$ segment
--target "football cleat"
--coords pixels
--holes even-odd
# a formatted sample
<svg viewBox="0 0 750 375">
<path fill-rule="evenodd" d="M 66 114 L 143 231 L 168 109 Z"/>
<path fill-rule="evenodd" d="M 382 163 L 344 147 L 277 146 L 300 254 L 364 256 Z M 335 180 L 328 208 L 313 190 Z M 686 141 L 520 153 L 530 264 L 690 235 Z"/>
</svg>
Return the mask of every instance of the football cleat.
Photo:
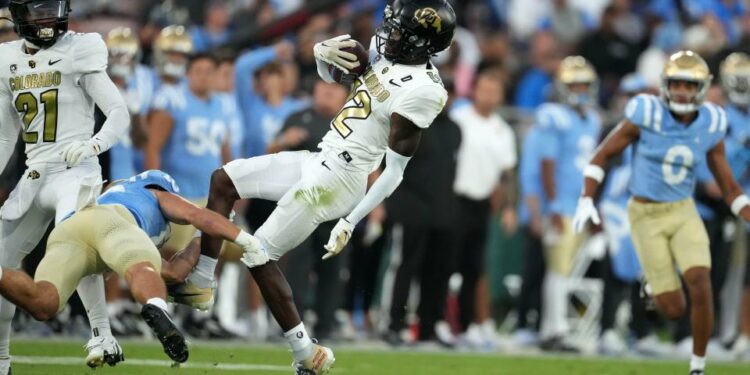
<svg viewBox="0 0 750 375">
<path fill-rule="evenodd" d="M 144 320 L 152 330 L 157 339 L 161 342 L 165 353 L 173 360 L 180 363 L 187 361 L 189 354 L 187 344 L 183 335 L 176 326 L 170 317 L 167 312 L 156 306 L 151 304 L 145 304 L 142 309 L 141 314 Z"/>
<path fill-rule="evenodd" d="M 296 369 L 296 375 L 318 375 L 328 373 L 335 361 L 334 355 L 331 349 L 314 343 L 314 349 L 313 354 L 308 358 L 302 361 L 296 362 L 294 365 Z"/>
<path fill-rule="evenodd" d="M 199 287 L 188 278 L 184 283 L 168 286 L 168 302 L 183 304 L 201 311 L 208 311 L 214 303 L 214 292 L 217 286 L 216 282 L 214 280 L 210 287 L 204 288 Z"/>
<path fill-rule="evenodd" d="M 85 346 L 85 349 L 88 353 L 86 360 L 86 364 L 91 368 L 101 367 L 106 364 L 110 366 L 115 366 L 116 364 L 125 360 L 122 349 L 114 336 L 108 335 L 110 336 L 96 336 L 90 339 Z"/>
</svg>

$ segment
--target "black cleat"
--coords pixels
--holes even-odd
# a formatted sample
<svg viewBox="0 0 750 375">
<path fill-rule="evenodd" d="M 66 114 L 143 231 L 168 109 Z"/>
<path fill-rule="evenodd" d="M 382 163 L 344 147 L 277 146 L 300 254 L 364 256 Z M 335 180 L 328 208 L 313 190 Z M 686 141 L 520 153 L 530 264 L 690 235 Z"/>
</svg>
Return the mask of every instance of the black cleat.
<svg viewBox="0 0 750 375">
<path fill-rule="evenodd" d="M 690 375 L 705 375 L 704 370 L 691 370 L 689 374 Z"/>
<path fill-rule="evenodd" d="M 166 354 L 173 360 L 180 363 L 186 362 L 189 354 L 187 344 L 183 335 L 175 325 L 167 313 L 167 312 L 154 305 L 146 304 L 141 311 L 141 315 L 162 345 Z"/>
</svg>

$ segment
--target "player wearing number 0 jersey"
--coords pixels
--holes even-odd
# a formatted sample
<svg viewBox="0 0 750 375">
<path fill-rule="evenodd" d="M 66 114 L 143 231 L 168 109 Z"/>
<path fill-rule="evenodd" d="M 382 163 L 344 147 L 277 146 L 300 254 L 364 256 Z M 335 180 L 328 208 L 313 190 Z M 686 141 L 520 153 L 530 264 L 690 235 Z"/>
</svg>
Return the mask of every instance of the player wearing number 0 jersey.
<svg viewBox="0 0 750 375">
<path fill-rule="evenodd" d="M 349 241 L 354 225 L 397 188 L 408 161 L 418 145 L 421 134 L 441 111 L 448 97 L 437 71 L 430 61 L 430 56 L 450 46 L 455 28 L 455 13 L 446 0 L 398 0 L 386 7 L 383 25 L 378 28 L 367 71 L 357 78 L 348 101 L 331 122 L 331 129 L 322 139 L 320 152 L 284 152 L 231 162 L 212 175 L 208 208 L 228 216 L 236 199 L 259 198 L 278 201 L 277 207 L 255 234 L 262 245 L 255 251 L 246 252 L 242 260 L 250 269 L 272 313 L 281 327 L 293 353 L 298 374 L 320 374 L 328 371 L 334 361 L 332 350 L 311 342 L 293 302 L 291 291 L 276 262 L 285 253 L 298 245 L 322 222 L 341 218 L 331 232 L 324 259 L 339 253 Z M 346 35 L 315 44 L 314 52 L 322 80 L 333 82 L 328 68 L 333 65 L 345 72 L 359 66 L 355 56 L 344 50 L 355 45 Z M 203 234 L 201 259 L 188 282 L 204 287 L 212 282 L 214 268 L 221 246 L 220 239 Z M 386 167 L 372 186 L 367 190 L 367 177 L 380 163 L 385 154 Z"/>
<path fill-rule="evenodd" d="M 102 183 L 97 155 L 114 145 L 128 127 L 129 117 L 125 102 L 106 73 L 108 55 L 104 40 L 97 34 L 84 34 L 68 32 L 69 0 L 11 0 L 9 7 L 17 32 L 22 39 L 0 44 L 0 169 L 4 169 L 19 137 L 25 142 L 28 168 L 7 201 L 0 210 L 0 266 L 19 269 L 22 259 L 37 245 L 51 221 L 57 223 L 68 213 L 76 209 L 80 197 L 91 191 L 91 187 Z M 105 363 L 114 364 L 122 360 L 121 349 L 111 334 L 104 298 L 103 279 L 98 275 L 84 278 L 77 289 L 88 313 L 94 336 L 86 347 L 89 353 L 87 363 L 91 366 L 100 366 Z M 2 299 L 0 303 L 0 375 L 7 374 L 10 362 L 8 346 L 11 322 L 16 307 Z M 107 119 L 98 133 L 94 134 L 94 104 L 100 107 Z"/>
<path fill-rule="evenodd" d="M 690 365 L 690 375 L 703 375 L 707 343 L 712 331 L 714 317 L 710 279 L 710 261 L 708 236 L 691 197 L 696 181 L 696 166 L 705 160 L 733 212 L 746 220 L 750 220 L 750 201 L 735 180 L 725 155 L 723 138 L 728 126 L 726 113 L 719 106 L 704 101 L 712 76 L 704 59 L 690 51 L 682 51 L 670 56 L 662 73 L 661 97 L 640 94 L 632 99 L 625 108 L 625 119 L 604 141 L 584 171 L 585 187 L 577 207 L 574 223 L 575 230 L 582 231 L 589 218 L 598 224 L 599 218 L 591 198 L 604 176 L 603 166 L 608 159 L 620 153 L 630 144 L 634 145 L 633 170 L 629 188 L 633 196 L 627 207 L 633 242 L 647 281 L 650 285 L 658 308 L 670 319 L 678 319 L 686 310 L 679 274 L 683 277 L 690 295 L 693 339 L 693 355 Z"/>
</svg>

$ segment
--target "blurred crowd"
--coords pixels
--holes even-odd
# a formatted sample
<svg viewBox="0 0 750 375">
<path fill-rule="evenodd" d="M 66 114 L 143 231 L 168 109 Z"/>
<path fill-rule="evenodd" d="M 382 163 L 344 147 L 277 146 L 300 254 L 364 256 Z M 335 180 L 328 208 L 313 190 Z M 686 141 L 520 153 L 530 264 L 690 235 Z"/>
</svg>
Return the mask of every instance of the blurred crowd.
<svg viewBox="0 0 750 375">
<path fill-rule="evenodd" d="M 750 1 L 736 0 L 453 0 L 459 25 L 452 48 L 433 59 L 450 94 L 450 102 L 425 135 L 399 189 L 358 226 L 349 249 L 332 260 L 320 261 L 333 222 L 321 225 L 311 238 L 280 261 L 314 336 L 322 340 L 381 339 L 391 345 L 406 345 L 424 341 L 477 350 L 495 350 L 509 345 L 557 351 L 595 350 L 616 355 L 629 350 L 656 356 L 692 353 L 688 319 L 667 325 L 640 297 L 640 271 L 629 238 L 624 208 L 629 168 L 612 169 L 601 204 L 605 228 L 578 247 L 566 265 L 550 261 L 550 250 L 560 243 L 566 207 L 575 207 L 586 158 L 607 131 L 622 119 L 626 100 L 639 93 L 660 93 L 662 67 L 672 52 L 693 49 L 709 63 L 715 80 L 708 99 L 722 105 L 738 105 L 746 114 L 749 103 L 734 103 L 720 71 L 722 62 L 733 52 L 750 52 Z M 132 1 L 78 0 L 73 2 L 71 30 L 102 33 L 110 50 L 109 73 L 126 99 L 132 116 L 131 132 L 100 159 L 107 180 L 126 178 L 146 169 L 161 169 L 175 177 L 186 198 L 205 206 L 211 172 L 230 160 L 289 150 L 314 150 L 347 99 L 348 88 L 318 80 L 312 45 L 336 35 L 349 34 L 367 47 L 382 16 L 386 0 L 144 0 Z M 711 352 L 750 357 L 750 291 L 741 305 L 745 285 L 746 231 L 728 212 L 713 181 L 705 180 L 695 191 L 711 237 L 717 326 Z M 281 337 L 236 249 L 226 248 L 221 261 L 217 303 L 209 313 L 180 313 L 186 332 L 198 338 L 241 338 L 262 341 Z M 557 74 L 566 56 L 582 56 L 596 72 L 584 91 L 592 96 L 583 117 L 601 128 L 573 146 L 581 155 L 557 159 L 558 167 L 578 172 L 556 176 L 573 194 L 545 197 L 544 178 L 548 146 L 532 135 L 543 132 L 550 102 L 574 108 L 567 96 L 575 96 Z M 114 334 L 122 336 L 147 333 L 119 279 L 109 277 L 106 290 Z M 30 334 L 79 333 L 82 316 L 74 305 L 53 324 L 36 323 L 19 314 L 15 327 Z M 252 230 L 264 221 L 276 203 L 255 200 L 236 206 L 234 221 Z M 18 155 L 0 178 L 0 202 L 7 196 L 23 170 L 21 142 Z M 191 229 L 174 229 L 167 251 L 180 251 L 192 237 Z M 0 23 L 0 40 L 15 39 L 11 23 Z M 174 142 L 187 142 L 188 155 L 175 152 Z M 740 89 L 750 91 L 750 72 Z M 512 333 L 509 340 L 501 340 L 498 332 Z"/>
</svg>

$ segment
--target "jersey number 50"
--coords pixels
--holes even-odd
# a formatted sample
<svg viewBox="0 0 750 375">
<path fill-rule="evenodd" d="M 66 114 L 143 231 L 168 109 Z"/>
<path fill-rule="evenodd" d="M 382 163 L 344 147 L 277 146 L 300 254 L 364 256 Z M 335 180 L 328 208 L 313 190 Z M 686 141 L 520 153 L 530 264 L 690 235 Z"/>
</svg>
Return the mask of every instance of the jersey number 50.
<svg viewBox="0 0 750 375">
<path fill-rule="evenodd" d="M 24 128 L 22 138 L 25 143 L 34 144 L 38 142 L 39 135 L 37 131 L 30 132 L 29 129 L 33 121 L 39 113 L 39 103 L 35 96 L 30 92 L 25 92 L 18 95 L 15 101 L 15 107 L 18 112 L 23 113 L 22 121 Z M 52 89 L 41 93 L 40 98 L 44 106 L 43 142 L 55 142 L 56 138 L 58 106 L 57 103 L 58 93 L 58 89 Z"/>
<path fill-rule="evenodd" d="M 362 84 L 361 80 L 356 80 L 352 88 L 352 92 L 347 99 L 346 105 L 331 122 L 332 127 L 344 138 L 348 137 L 352 133 L 352 129 L 344 122 L 349 119 L 357 119 L 362 120 L 367 119 L 370 115 L 372 110 L 371 105 L 371 97 L 367 91 L 357 91 Z"/>
</svg>

